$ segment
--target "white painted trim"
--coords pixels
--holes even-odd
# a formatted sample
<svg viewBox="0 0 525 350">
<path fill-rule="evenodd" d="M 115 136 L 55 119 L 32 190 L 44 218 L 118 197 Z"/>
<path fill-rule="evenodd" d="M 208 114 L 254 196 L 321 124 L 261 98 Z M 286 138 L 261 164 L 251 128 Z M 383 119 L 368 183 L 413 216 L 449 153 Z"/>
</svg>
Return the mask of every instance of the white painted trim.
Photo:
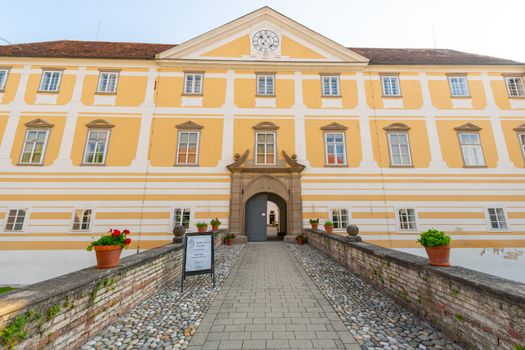
<svg viewBox="0 0 525 350">
<path fill-rule="evenodd" d="M 403 98 L 383 98 L 382 100 L 384 108 L 392 108 L 399 109 L 404 107 Z"/>
<path fill-rule="evenodd" d="M 523 99 L 518 99 L 513 98 L 509 99 L 510 104 L 512 109 L 525 109 L 525 98 Z"/>
<path fill-rule="evenodd" d="M 257 108 L 275 108 L 276 104 L 276 98 L 274 97 L 256 97 L 255 100 L 255 104 Z"/>
<path fill-rule="evenodd" d="M 175 164 L 182 166 L 194 166 L 199 164 L 200 139 L 200 131 L 196 130 L 180 130 L 178 131 L 177 140 L 177 147 Z M 193 134 L 197 134 L 196 151 L 196 156 L 195 163 L 189 163 L 185 162 L 183 163 L 179 163 L 179 158 L 181 139 L 181 133 Z M 188 145 L 189 143 L 189 137 L 188 139 Z"/>
<path fill-rule="evenodd" d="M 48 128 L 27 128 L 26 131 L 19 158 L 19 164 L 30 165 L 42 165 L 44 162 L 49 137 L 50 133 L 50 129 Z M 37 163 L 27 162 L 22 162 L 22 158 L 24 153 L 25 146 L 29 132 L 33 132 L 32 131 L 40 132 L 44 132 L 46 133 L 43 145 L 42 151 L 42 155 L 40 160 L 41 161 Z M 34 152 L 34 148 L 33 150 L 32 154 Z"/>
<path fill-rule="evenodd" d="M 87 165 L 105 165 L 109 143 L 111 131 L 110 129 L 101 129 L 91 128 L 93 129 L 88 129 L 83 156 L 82 159 L 82 164 Z M 87 151 L 88 151 L 89 136 L 91 132 L 106 132 L 106 138 L 103 156 L 102 162 L 86 162 Z"/>
<path fill-rule="evenodd" d="M 93 232 L 92 231 L 92 229 L 95 225 L 95 217 L 96 213 L 94 207 L 74 207 L 73 209 L 72 216 L 71 216 L 69 228 L 70 232 L 79 233 Z M 82 215 L 80 223 L 80 227 L 82 227 L 82 223 L 83 215 L 85 210 L 91 210 L 90 220 L 89 223 L 89 227 L 86 231 L 86 229 L 76 229 L 78 230 L 73 229 L 74 223 L 75 214 L 77 210 L 82 210 Z"/>
<path fill-rule="evenodd" d="M 37 104 L 52 105 L 56 105 L 57 103 L 58 93 L 52 92 L 50 93 L 38 93 L 36 94 L 35 103 Z"/>
<path fill-rule="evenodd" d="M 395 206 L 394 208 L 396 223 L 396 228 L 398 233 L 419 233 L 418 211 L 416 207 L 414 206 Z M 416 228 L 414 229 L 402 229 L 400 220 L 399 211 L 401 209 L 413 209 L 414 211 L 415 224 Z"/>
<path fill-rule="evenodd" d="M 182 96 L 182 107 L 202 107 L 203 101 L 203 97 L 201 96 Z"/>
<path fill-rule="evenodd" d="M 454 109 L 459 108 L 457 109 L 465 108 L 469 108 L 469 109 L 473 108 L 472 104 L 472 100 L 469 98 L 452 98 L 452 105 Z"/>
<path fill-rule="evenodd" d="M 507 215 L 507 211 L 505 207 L 504 206 L 496 205 L 485 205 L 484 207 L 485 221 L 487 226 L 487 230 L 490 232 L 510 232 L 512 231 L 510 226 L 511 226 Z M 508 228 L 504 229 L 496 229 L 492 228 L 492 225 L 490 217 L 489 208 L 497 209 L 500 208 L 504 211 L 503 212 L 505 218 L 505 222 Z M 495 238 L 497 237 L 492 237 Z"/>
<path fill-rule="evenodd" d="M 31 211 L 31 207 L 29 206 L 26 207 L 22 206 L 16 206 L 14 207 L 7 207 L 7 209 L 5 213 L 5 217 L 4 222 L 2 227 L 3 231 L 3 233 L 8 234 L 16 234 L 27 233 L 26 229 L 30 217 Z M 25 214 L 24 219 L 21 230 L 6 230 L 10 210 L 25 210 Z"/>
<path fill-rule="evenodd" d="M 323 132 L 325 156 L 325 165 L 334 166 L 347 166 L 348 162 L 347 158 L 346 145 L 346 133 L 343 131 L 326 131 L 324 132 Z M 332 164 L 328 162 L 328 148 L 327 135 L 329 134 L 341 134 L 343 137 L 343 149 L 344 163 L 342 164 Z"/>
<path fill-rule="evenodd" d="M 113 106 L 116 104 L 116 95 L 114 94 L 95 94 L 94 96 L 94 100 L 93 105 L 98 106 L 98 105 Z"/>
</svg>

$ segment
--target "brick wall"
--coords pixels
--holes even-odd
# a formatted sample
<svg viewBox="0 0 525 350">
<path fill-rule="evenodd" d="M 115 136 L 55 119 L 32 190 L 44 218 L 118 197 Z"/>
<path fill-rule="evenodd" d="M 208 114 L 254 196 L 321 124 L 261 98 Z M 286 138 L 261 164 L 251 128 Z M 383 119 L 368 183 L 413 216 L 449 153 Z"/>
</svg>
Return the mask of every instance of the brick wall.
<svg viewBox="0 0 525 350">
<path fill-rule="evenodd" d="M 170 244 L 123 258 L 117 268 L 105 269 L 89 268 L 31 285 L 0 296 L 0 345 L 4 348 L 9 348 L 12 343 L 17 349 L 54 349 L 75 348 L 107 326 L 112 320 L 125 313 L 131 308 L 156 292 L 159 288 L 176 278 L 180 277 L 183 253 L 182 244 Z M 215 245 L 222 244 L 222 231 L 215 236 Z"/>
<path fill-rule="evenodd" d="M 344 237 L 318 231 L 306 230 L 308 241 L 312 246 L 328 255 L 354 273 L 366 279 L 378 288 L 393 297 L 401 304 L 429 322 L 455 340 L 472 349 L 514 349 L 515 344 L 525 344 L 525 285 L 497 277 L 457 266 L 446 268 L 428 266 L 428 259 L 363 242 L 350 242 Z"/>
</svg>

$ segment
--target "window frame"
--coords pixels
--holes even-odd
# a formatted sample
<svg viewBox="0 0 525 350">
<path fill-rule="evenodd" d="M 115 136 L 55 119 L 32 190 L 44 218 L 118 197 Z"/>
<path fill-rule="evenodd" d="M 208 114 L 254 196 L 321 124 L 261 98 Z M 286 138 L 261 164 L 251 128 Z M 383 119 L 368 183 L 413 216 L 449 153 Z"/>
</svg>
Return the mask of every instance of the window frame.
<svg viewBox="0 0 525 350">
<path fill-rule="evenodd" d="M 350 208 L 342 206 L 343 207 L 333 206 L 335 207 L 330 207 L 329 215 L 330 219 L 334 224 L 333 228 L 337 231 L 342 230 L 346 230 L 346 227 L 350 224 L 351 214 Z M 334 210 L 338 210 L 340 211 L 345 210 L 346 212 L 346 226 L 342 227 L 336 227 L 334 217 Z M 342 215 L 343 214 L 339 213 L 341 218 L 342 219 Z M 344 220 L 340 220 L 342 224 L 343 221 Z"/>
<path fill-rule="evenodd" d="M 464 167 L 467 168 L 482 168 L 487 167 L 482 144 L 481 137 L 480 133 L 477 131 L 457 131 L 457 135 L 463 162 Z M 483 164 L 479 165 L 468 165 L 466 161 L 465 154 L 463 147 L 464 146 L 462 143 L 461 136 L 462 134 L 475 135 L 479 136 L 478 137 L 479 142 L 479 146 L 481 153 Z M 464 145 L 467 146 L 471 146 L 469 145 Z"/>
<path fill-rule="evenodd" d="M 57 93 L 60 91 L 60 87 L 63 73 L 63 70 L 57 69 L 44 69 L 42 72 L 41 78 L 38 91 L 40 93 Z M 57 83 L 56 88 L 55 90 L 46 90 L 42 89 L 45 75 L 47 73 L 57 73 L 59 74 Z"/>
<path fill-rule="evenodd" d="M 256 96 L 259 97 L 275 97 L 276 95 L 276 77 L 275 73 L 257 73 L 256 76 Z M 268 89 L 267 86 L 268 78 L 272 78 L 272 93 L 270 94 L 266 92 L 262 94 L 259 88 L 259 79 L 261 78 L 265 78 L 265 91 L 269 90 Z"/>
<path fill-rule="evenodd" d="M 97 85 L 96 93 L 99 94 L 117 94 L 119 80 L 120 72 L 118 71 L 105 70 L 101 70 L 100 72 L 99 70 L 99 75 Z M 102 75 L 104 74 L 115 75 L 115 84 L 114 91 L 103 91 L 100 89 L 102 80 Z"/>
<path fill-rule="evenodd" d="M 71 231 L 74 232 L 91 232 L 94 222 L 95 211 L 94 208 L 90 207 L 77 207 L 73 209 L 73 211 L 71 221 Z M 89 221 L 87 229 L 82 229 L 84 214 L 85 210 L 91 210 Z M 82 216 L 79 225 L 80 229 L 76 229 L 74 228 L 75 222 L 75 215 L 77 210 L 82 210 Z"/>
<path fill-rule="evenodd" d="M 256 165 L 276 165 L 277 163 L 277 135 L 276 131 L 272 130 L 256 130 L 255 135 L 255 145 L 254 160 Z M 266 161 L 267 157 L 268 154 L 266 145 L 268 145 L 265 140 L 264 146 L 265 144 L 265 151 L 264 155 L 265 161 L 264 163 L 259 163 L 258 160 L 258 151 L 257 153 L 258 145 L 258 135 L 261 134 L 273 134 L 273 149 L 274 147 L 273 156 L 273 163 L 269 163 Z"/>
<path fill-rule="evenodd" d="M 16 208 L 7 208 L 3 225 L 3 232 L 6 233 L 12 233 L 16 234 L 18 233 L 22 233 L 25 231 L 27 222 L 28 222 L 28 218 L 30 213 L 30 209 L 28 208 L 14 207 Z M 16 218 L 17 220 L 18 216 L 15 216 L 15 221 L 13 224 L 13 229 L 9 230 L 7 228 L 10 211 L 11 211 L 16 209 L 17 213 L 21 210 L 25 210 L 24 218 L 22 224 L 22 228 L 19 230 L 14 230 L 14 227 L 16 223 Z"/>
<path fill-rule="evenodd" d="M 89 128 L 86 136 L 86 140 L 82 160 L 82 165 L 95 166 L 104 166 L 106 165 L 107 155 L 108 152 L 111 133 L 111 129 L 109 128 Z M 89 136 L 91 132 L 107 132 L 107 133 L 106 141 L 104 149 L 103 161 L 99 163 L 91 162 L 86 162 L 86 158 L 88 149 L 89 140 Z"/>
<path fill-rule="evenodd" d="M 195 213 L 194 207 L 190 206 L 173 206 L 171 207 L 170 218 L 170 222 L 169 227 L 171 232 L 172 232 L 175 226 L 175 211 L 177 210 L 181 210 L 181 219 L 182 221 L 184 209 L 185 210 L 189 210 L 189 218 L 188 227 L 186 230 L 190 232 L 192 225 L 194 221 L 194 211 Z"/>
<path fill-rule="evenodd" d="M 0 92 L 4 92 L 5 90 L 6 84 L 9 76 L 10 70 L 9 68 L 0 67 L 0 72 L 5 72 L 4 79 L 0 81 Z"/>
<path fill-rule="evenodd" d="M 323 135 L 325 154 L 325 166 L 333 167 L 343 167 L 348 166 L 347 156 L 346 145 L 346 133 L 343 131 L 339 131 L 336 130 L 332 131 L 325 131 L 324 130 Z M 330 164 L 328 161 L 328 145 L 327 136 L 330 134 L 342 134 L 343 138 L 343 152 L 344 162 L 341 164 Z"/>
<path fill-rule="evenodd" d="M 397 232 L 415 232 L 417 233 L 419 229 L 418 216 L 418 212 L 416 208 L 414 207 L 396 207 L 395 210 L 396 224 Z M 414 222 L 415 228 L 408 228 L 406 229 L 402 228 L 401 223 L 401 216 L 400 211 L 403 210 L 413 210 L 414 212 Z M 406 222 L 410 225 L 410 220 Z M 408 213 L 406 215 L 410 216 Z"/>
<path fill-rule="evenodd" d="M 509 232 L 510 230 L 509 220 L 507 214 L 506 208 L 502 206 L 494 206 L 490 207 L 488 205 L 485 209 L 486 220 L 488 229 L 491 232 Z M 498 218 L 497 209 L 501 209 L 505 222 L 506 227 L 504 228 L 493 228 L 490 213 L 490 209 L 494 209 L 495 210 L 498 226 L 499 226 L 501 222 L 500 222 Z"/>
<path fill-rule="evenodd" d="M 199 96 L 203 95 L 204 74 L 203 72 L 185 72 L 184 74 L 183 95 Z M 197 92 L 194 91 L 195 85 L 195 76 L 196 76 L 199 75 L 201 80 L 200 86 L 200 90 Z M 187 92 L 188 80 L 188 76 L 191 76 L 189 75 L 194 76 L 192 86 L 192 90 L 191 92 Z"/>
<path fill-rule="evenodd" d="M 451 96 L 451 98 L 471 98 L 469 85 L 468 81 L 468 77 L 465 75 L 448 75 L 447 78 L 449 84 L 449 88 Z M 462 95 L 455 95 L 454 93 L 452 79 L 463 79 L 465 83 L 466 94 Z"/>
<path fill-rule="evenodd" d="M 410 137 L 409 132 L 404 130 L 391 130 L 387 131 L 387 140 L 389 152 L 390 167 L 402 167 L 400 168 L 407 167 L 413 167 L 413 161 L 411 148 Z M 408 150 L 408 152 L 409 164 L 394 164 L 393 154 L 392 147 L 391 136 L 394 134 L 402 134 L 406 135 Z M 400 152 L 400 156 L 402 155 Z"/>
<path fill-rule="evenodd" d="M 320 75 L 321 79 L 321 93 L 322 97 L 341 97 L 340 74 L 322 74 Z M 324 83 L 324 79 L 327 78 L 335 78 L 337 83 L 337 94 L 329 93 L 330 94 L 325 94 Z M 329 92 L 333 91 L 332 90 L 331 80 L 330 79 L 329 88 Z"/>
<path fill-rule="evenodd" d="M 525 83 L 523 77 L 524 76 L 520 76 L 516 75 L 517 76 L 506 76 L 504 77 L 506 88 L 508 95 L 509 98 L 525 98 Z M 514 95 L 512 95 L 511 90 L 509 85 L 509 81 L 512 79 L 517 79 L 522 82 L 521 83 L 522 90 L 522 94 Z M 519 88 L 518 91 L 519 93 Z"/>
<path fill-rule="evenodd" d="M 381 74 L 380 76 L 382 91 L 382 97 L 402 97 L 402 95 L 400 83 L 400 79 L 398 74 Z M 395 78 L 397 86 L 398 94 L 387 94 L 385 88 L 385 78 L 386 78 L 390 79 Z"/>
<path fill-rule="evenodd" d="M 36 166 L 45 164 L 44 163 L 49 137 L 51 131 L 50 128 L 27 128 L 26 131 L 20 154 L 19 159 L 18 165 L 27 165 L 29 166 L 34 165 Z M 22 159 L 24 155 L 25 152 L 24 152 L 28 136 L 30 132 L 45 132 L 46 134 L 42 150 L 42 155 L 40 160 L 41 161 L 37 163 L 31 162 L 23 162 Z M 33 149 L 33 153 L 31 154 L 34 154 L 34 146 Z"/>
<path fill-rule="evenodd" d="M 200 139 L 200 130 L 199 130 L 182 129 L 178 131 L 177 140 L 177 145 L 176 158 L 175 165 L 180 166 L 198 166 L 199 164 Z M 195 133 L 197 134 L 196 149 L 196 154 L 195 163 L 180 163 L 179 160 L 179 155 L 181 142 L 181 134 L 184 133 L 190 134 Z M 188 159 L 188 153 L 186 153 L 186 159 Z M 189 145 L 189 141 L 187 144 Z"/>
<path fill-rule="evenodd" d="M 525 132 L 518 132 L 517 134 L 518 138 L 518 142 L 522 152 L 521 151 L 524 162 L 525 162 Z"/>
</svg>

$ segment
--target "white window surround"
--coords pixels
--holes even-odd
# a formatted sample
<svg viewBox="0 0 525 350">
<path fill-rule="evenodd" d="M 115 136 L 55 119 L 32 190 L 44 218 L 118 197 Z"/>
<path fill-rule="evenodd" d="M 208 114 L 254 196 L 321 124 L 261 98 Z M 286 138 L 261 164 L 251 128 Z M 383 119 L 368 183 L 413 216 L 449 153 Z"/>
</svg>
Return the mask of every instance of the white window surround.
<svg viewBox="0 0 525 350">
<path fill-rule="evenodd" d="M 5 214 L 4 227 L 3 226 L 4 232 L 11 233 L 19 233 L 24 232 L 25 228 L 30 212 L 28 208 L 8 208 Z"/>
<path fill-rule="evenodd" d="M 177 147 L 176 162 L 177 165 L 198 165 L 199 160 L 200 138 L 200 131 L 192 130 L 180 130 L 178 133 Z M 190 162 L 189 159 L 193 152 L 190 155 L 190 146 L 195 143 L 195 158 L 193 162 Z M 182 155 L 181 151 L 185 151 L 184 155 L 184 161 L 179 160 L 181 155 Z M 192 140 L 192 136 L 196 137 Z"/>
<path fill-rule="evenodd" d="M 97 93 L 106 94 L 115 94 L 117 91 L 118 84 L 119 72 L 109 71 L 100 71 L 99 76 L 99 80 L 97 86 Z"/>
<path fill-rule="evenodd" d="M 257 85 L 256 88 L 256 92 L 257 96 L 268 96 L 272 97 L 275 96 L 275 75 L 273 74 L 262 74 L 262 73 L 256 75 L 256 81 Z"/>
<path fill-rule="evenodd" d="M 391 166 L 395 167 L 412 166 L 411 152 L 410 147 L 409 133 L 405 131 L 388 131 L 387 134 L 388 141 L 390 154 L 390 162 Z"/>
<path fill-rule="evenodd" d="M 1 68 L 0 69 L 0 92 L 4 91 L 9 73 L 9 69 Z"/>
<path fill-rule="evenodd" d="M 350 221 L 350 209 L 346 207 L 331 207 L 329 212 L 330 216 L 330 220 L 334 223 L 334 230 L 345 230 L 348 225 Z"/>
<path fill-rule="evenodd" d="M 475 167 L 479 166 L 483 167 L 486 165 L 485 162 L 481 143 L 480 134 L 477 132 L 467 132 L 459 132 L 458 135 L 462 155 L 465 168 L 466 167 Z"/>
<path fill-rule="evenodd" d="M 178 210 L 182 213 L 185 211 L 189 211 L 189 217 L 188 226 L 186 229 L 188 233 L 191 229 L 194 222 L 194 216 L 195 208 L 191 206 L 173 206 L 172 208 L 171 206 L 170 221 L 169 228 L 172 233 L 176 223 L 176 211 Z M 182 217 L 180 217 L 178 222 L 176 224 L 181 223 L 182 225 Z"/>
<path fill-rule="evenodd" d="M 272 165 L 276 164 L 276 132 L 272 131 L 259 131 L 255 133 L 255 163 L 259 165 Z M 259 161 L 259 156 L 263 156 L 263 161 Z M 258 150 L 261 149 L 261 152 Z M 271 158 L 271 160 L 268 159 Z"/>
<path fill-rule="evenodd" d="M 396 208 L 395 210 L 396 220 L 396 224 L 398 232 L 418 232 L 418 227 L 417 218 L 418 214 L 415 208 L 409 208 L 406 207 L 402 208 Z"/>
<path fill-rule="evenodd" d="M 39 92 L 58 92 L 60 87 L 61 79 L 63 71 L 61 70 L 43 70 L 42 75 L 39 87 Z"/>
<path fill-rule="evenodd" d="M 340 79 L 339 75 L 321 75 L 322 95 L 324 97 L 340 97 Z"/>
<path fill-rule="evenodd" d="M 507 89 L 508 95 L 510 97 L 525 97 L 525 88 L 524 84 L 523 77 L 519 76 L 508 76 L 510 77 L 505 77 L 505 81 Z"/>
<path fill-rule="evenodd" d="M 106 161 L 107 153 L 109 142 L 110 135 L 111 131 L 108 129 L 98 129 L 95 128 L 88 130 L 82 164 L 87 165 L 104 165 Z M 95 161 L 97 156 L 101 154 L 102 152 L 102 159 L 99 161 Z M 95 140 L 90 140 L 92 134 L 97 133 Z M 88 157 L 93 152 L 93 160 L 89 161 Z M 90 152 L 90 144 L 94 145 L 92 152 Z M 99 137 L 105 133 L 105 138 L 103 139 Z M 98 146 L 103 143 L 102 149 Z"/>
<path fill-rule="evenodd" d="M 329 132 L 324 132 L 325 154 L 325 164 L 331 166 L 347 166 L 346 147 L 346 141 L 344 132 Z M 331 154 L 334 154 L 336 160 L 341 153 L 343 160 L 342 164 L 335 161 L 330 162 L 329 153 L 329 146 L 331 145 L 334 152 Z M 342 153 L 338 152 L 337 146 L 342 146 Z M 329 141 L 329 137 L 333 137 L 333 141 Z M 337 136 L 342 136 L 338 141 Z"/>
<path fill-rule="evenodd" d="M 401 97 L 401 93 L 399 80 L 399 76 L 397 75 L 381 75 L 382 90 L 383 96 L 384 97 Z"/>
<path fill-rule="evenodd" d="M 44 161 L 45 156 L 49 137 L 50 131 L 49 129 L 31 129 L 26 129 L 26 132 L 23 145 L 19 160 L 19 164 L 28 165 L 42 165 Z M 41 144 L 40 157 L 39 161 L 34 162 L 33 159 L 35 158 L 36 150 L 39 144 Z M 29 154 L 29 160 L 24 159 L 26 154 Z M 36 136 L 29 139 L 30 135 L 36 133 Z M 43 139 L 40 135 L 44 134 Z"/>
<path fill-rule="evenodd" d="M 185 73 L 184 84 L 184 90 L 183 94 L 190 95 L 201 95 L 203 90 L 203 73 L 193 73 L 187 72 L 189 73 Z"/>
<path fill-rule="evenodd" d="M 74 208 L 73 212 L 71 224 L 71 230 L 75 232 L 90 232 L 93 225 L 93 219 L 95 215 L 93 208 L 89 208 Z M 79 220 L 74 220 L 77 218 L 77 214 L 81 214 L 78 216 Z M 86 212 L 89 211 L 89 213 Z M 74 227 L 77 226 L 77 228 Z"/>
<path fill-rule="evenodd" d="M 449 86 L 452 99 L 458 97 L 463 98 L 470 98 L 470 92 L 469 92 L 467 76 L 457 75 L 459 76 L 450 75 L 448 78 Z"/>
<path fill-rule="evenodd" d="M 525 161 L 525 133 L 518 133 L 518 136 L 522 153 L 524 159 Z"/>
<path fill-rule="evenodd" d="M 494 206 L 496 207 L 486 207 L 485 213 L 486 213 L 487 224 L 489 231 L 494 232 L 506 232 L 510 231 L 508 221 L 507 213 L 504 207 L 500 207 Z"/>
</svg>

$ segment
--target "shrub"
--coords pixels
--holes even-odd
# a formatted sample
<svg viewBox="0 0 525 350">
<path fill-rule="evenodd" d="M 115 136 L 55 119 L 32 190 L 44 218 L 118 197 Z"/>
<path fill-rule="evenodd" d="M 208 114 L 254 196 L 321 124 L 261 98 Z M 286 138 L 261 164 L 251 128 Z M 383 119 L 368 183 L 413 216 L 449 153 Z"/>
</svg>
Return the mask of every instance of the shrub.
<svg viewBox="0 0 525 350">
<path fill-rule="evenodd" d="M 319 221 L 319 218 L 315 219 L 310 219 L 309 222 L 311 224 L 315 224 L 317 223 L 318 225 Z"/>
<path fill-rule="evenodd" d="M 328 220 L 326 221 L 325 221 L 324 225 L 327 226 L 333 226 L 333 222 L 329 220 Z"/>
<path fill-rule="evenodd" d="M 434 228 L 430 229 L 421 233 L 419 238 L 418 238 L 417 242 L 419 242 L 422 246 L 432 248 L 430 247 L 435 247 L 444 246 L 450 244 L 451 238 L 442 231 L 440 231 Z"/>
<path fill-rule="evenodd" d="M 120 246 L 126 248 L 131 243 L 131 239 L 126 236 L 130 234 L 130 231 L 126 229 L 122 231 L 115 229 L 110 229 L 109 234 L 101 237 L 95 241 L 90 243 L 87 248 L 88 251 L 92 251 L 95 246 Z"/>
</svg>

